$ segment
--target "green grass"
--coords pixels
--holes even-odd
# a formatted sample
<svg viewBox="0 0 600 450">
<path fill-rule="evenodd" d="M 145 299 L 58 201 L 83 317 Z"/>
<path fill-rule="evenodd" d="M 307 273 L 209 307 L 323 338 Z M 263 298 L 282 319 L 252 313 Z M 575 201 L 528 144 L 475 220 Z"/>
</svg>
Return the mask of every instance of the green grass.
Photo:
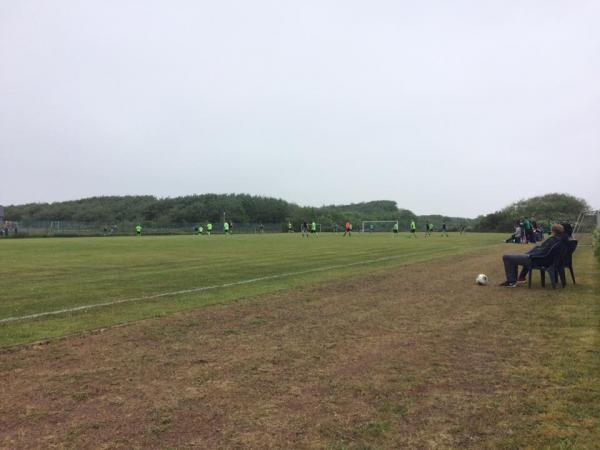
<svg viewBox="0 0 600 450">
<path fill-rule="evenodd" d="M 318 238 L 303 239 L 297 234 L 213 236 L 120 237 L 102 238 L 0 240 L 0 320 L 100 303 L 234 282 L 266 276 L 317 269 L 324 270 L 199 292 L 169 296 L 41 318 L 0 323 L 0 347 L 60 336 L 166 314 L 216 302 L 227 302 L 253 295 L 320 282 L 371 270 L 429 260 L 488 247 L 499 243 L 502 236 L 494 234 L 453 234 L 449 239 L 436 235 L 430 238 L 409 239 L 405 233 L 398 236 L 376 233 L 345 238 L 340 235 L 325 234 Z M 361 262 L 379 258 L 391 259 L 362 265 Z M 353 263 L 358 264 L 350 267 L 332 267 Z"/>
</svg>

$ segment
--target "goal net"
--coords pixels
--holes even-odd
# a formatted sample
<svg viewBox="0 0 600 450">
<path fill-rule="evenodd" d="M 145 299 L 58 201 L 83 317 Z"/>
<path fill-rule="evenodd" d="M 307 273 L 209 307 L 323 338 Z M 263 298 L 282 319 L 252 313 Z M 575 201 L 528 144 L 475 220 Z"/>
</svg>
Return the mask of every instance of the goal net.
<svg viewBox="0 0 600 450">
<path fill-rule="evenodd" d="M 368 220 L 366 221 L 362 221 L 362 227 L 361 232 L 392 232 L 394 225 L 399 223 L 398 220 Z"/>
<path fill-rule="evenodd" d="M 596 228 L 600 227 L 600 211 L 582 211 L 579 215 L 573 227 L 573 237 L 578 233 L 588 233 L 592 231 Z"/>
</svg>

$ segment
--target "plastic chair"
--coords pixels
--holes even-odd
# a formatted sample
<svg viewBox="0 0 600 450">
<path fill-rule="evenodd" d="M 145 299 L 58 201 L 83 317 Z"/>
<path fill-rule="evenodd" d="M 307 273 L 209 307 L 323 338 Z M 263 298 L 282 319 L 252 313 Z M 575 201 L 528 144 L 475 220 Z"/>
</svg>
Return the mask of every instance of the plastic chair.
<svg viewBox="0 0 600 450">
<path fill-rule="evenodd" d="M 566 280 L 565 269 L 568 268 L 570 272 L 573 284 L 576 284 L 574 272 L 573 267 L 573 254 L 577 248 L 578 242 L 577 240 L 568 240 L 567 243 L 567 250 L 561 263 L 559 267 L 559 274 L 563 288 L 566 284 Z"/>
<path fill-rule="evenodd" d="M 555 289 L 561 264 L 568 249 L 563 245 L 556 245 L 548 255 L 542 258 L 531 258 L 530 261 L 528 276 L 528 288 L 531 288 L 532 276 L 533 270 L 540 270 L 541 282 L 542 287 L 545 287 L 545 274 L 548 273 L 550 277 L 552 288 Z"/>
</svg>

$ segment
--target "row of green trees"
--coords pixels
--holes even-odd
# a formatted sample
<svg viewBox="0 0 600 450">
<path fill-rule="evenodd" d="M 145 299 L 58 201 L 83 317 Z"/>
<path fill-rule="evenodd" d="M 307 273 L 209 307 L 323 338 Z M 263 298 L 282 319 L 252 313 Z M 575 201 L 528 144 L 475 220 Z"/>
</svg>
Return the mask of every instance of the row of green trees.
<svg viewBox="0 0 600 450">
<path fill-rule="evenodd" d="M 414 219 L 419 223 L 432 222 L 437 228 L 445 221 L 450 227 L 467 226 L 471 223 L 471 219 L 442 216 L 418 216 L 408 209 L 399 209 L 395 201 L 384 200 L 342 205 L 330 205 L 319 207 L 304 207 L 281 199 L 243 194 L 204 194 L 161 199 L 151 196 L 127 196 L 95 197 L 72 201 L 49 203 L 34 203 L 6 207 L 7 220 L 29 222 L 38 221 L 59 221 L 109 225 L 114 223 L 131 222 L 151 223 L 157 226 L 192 226 L 200 222 L 210 221 L 216 223 L 220 222 L 225 218 L 236 223 L 277 223 L 286 224 L 288 220 L 295 224 L 313 220 L 325 226 L 344 223 L 350 221 L 357 225 L 361 220 L 399 220 L 403 227 Z"/>
<path fill-rule="evenodd" d="M 6 207 L 6 220 L 17 221 L 63 221 L 92 224 L 110 224 L 126 222 L 152 223 L 157 226 L 192 226 L 198 223 L 209 221 L 217 223 L 225 219 L 238 223 L 286 224 L 288 220 L 296 225 L 304 221 L 315 221 L 325 226 L 344 223 L 349 220 L 357 225 L 363 220 L 399 220 L 403 229 L 413 218 L 421 230 L 428 221 L 438 229 L 444 221 L 450 229 L 463 228 L 476 231 L 510 232 L 513 228 L 515 221 L 523 217 L 534 218 L 543 223 L 563 220 L 574 221 L 582 210 L 590 208 L 586 201 L 571 195 L 554 193 L 518 201 L 498 211 L 472 219 L 435 215 L 419 216 L 409 210 L 399 208 L 395 201 L 384 200 L 342 205 L 330 205 L 319 207 L 304 207 L 281 199 L 243 194 L 206 194 L 167 198 L 158 198 L 151 196 L 127 196 L 95 197 L 72 201 L 49 203 L 34 203 Z"/>
<path fill-rule="evenodd" d="M 478 217 L 472 225 L 473 231 L 484 231 L 507 232 L 513 230 L 516 221 L 525 218 L 535 219 L 537 222 L 545 224 L 567 221 L 573 223 L 581 212 L 590 209 L 590 205 L 583 199 L 567 194 L 553 193 L 541 196 L 537 196 L 515 202 L 504 208 L 496 212 Z"/>
</svg>

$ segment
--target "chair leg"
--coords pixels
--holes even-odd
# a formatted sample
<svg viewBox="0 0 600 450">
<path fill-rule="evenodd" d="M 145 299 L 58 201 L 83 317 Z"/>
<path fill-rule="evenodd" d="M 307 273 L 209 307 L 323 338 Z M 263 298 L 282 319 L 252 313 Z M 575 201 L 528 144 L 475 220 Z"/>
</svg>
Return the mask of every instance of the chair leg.
<svg viewBox="0 0 600 450">
<path fill-rule="evenodd" d="M 540 270 L 541 279 L 541 283 L 542 287 L 545 287 L 545 272 L 542 268 L 542 270 Z"/>
<path fill-rule="evenodd" d="M 557 271 L 558 271 L 558 275 L 560 278 L 561 286 L 563 289 L 566 285 L 566 277 L 565 268 L 564 266 L 560 266 Z"/>
<path fill-rule="evenodd" d="M 572 265 L 571 265 L 567 268 L 569 268 L 571 275 L 573 283 L 574 284 L 576 284 L 575 279 L 574 273 Z"/>
<path fill-rule="evenodd" d="M 548 273 L 550 278 L 552 289 L 556 289 L 557 277 L 557 273 L 556 268 L 553 267 L 548 270 Z"/>
</svg>

